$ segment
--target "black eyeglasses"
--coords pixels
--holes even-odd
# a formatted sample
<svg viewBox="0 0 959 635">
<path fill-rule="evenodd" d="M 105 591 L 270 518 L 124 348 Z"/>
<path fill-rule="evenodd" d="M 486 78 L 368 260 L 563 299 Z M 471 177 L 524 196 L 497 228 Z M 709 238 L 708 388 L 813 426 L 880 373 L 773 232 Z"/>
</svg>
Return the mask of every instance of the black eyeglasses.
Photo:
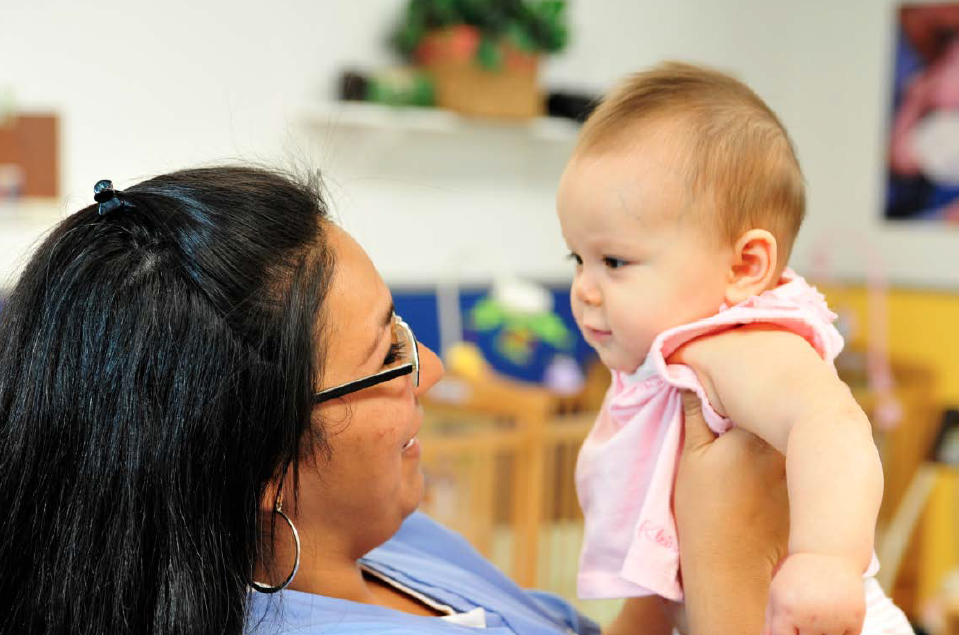
<svg viewBox="0 0 959 635">
<path fill-rule="evenodd" d="M 339 397 L 412 373 L 413 384 L 414 388 L 419 386 L 420 366 L 417 341 L 411 329 L 399 316 L 393 313 L 393 329 L 394 345 L 399 347 L 399 355 L 393 366 L 389 368 L 372 375 L 337 386 L 322 390 L 314 395 L 314 403 L 318 404 Z"/>
</svg>

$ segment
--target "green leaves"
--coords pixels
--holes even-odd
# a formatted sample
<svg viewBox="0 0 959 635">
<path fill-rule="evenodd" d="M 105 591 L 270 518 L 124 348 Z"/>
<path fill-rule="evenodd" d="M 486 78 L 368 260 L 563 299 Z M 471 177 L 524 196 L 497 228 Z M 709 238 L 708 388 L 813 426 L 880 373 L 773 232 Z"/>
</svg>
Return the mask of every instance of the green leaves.
<svg viewBox="0 0 959 635">
<path fill-rule="evenodd" d="M 508 41 L 519 50 L 528 53 L 556 53 L 567 46 L 569 36 L 566 12 L 566 0 L 409 0 L 404 13 L 390 39 L 391 47 L 406 59 L 411 58 L 425 35 L 431 31 L 462 24 L 476 27 L 481 33 L 481 42 L 476 53 L 476 61 L 486 69 L 498 69 L 503 61 L 502 41 Z"/>
<path fill-rule="evenodd" d="M 503 59 L 503 53 L 497 42 L 488 35 L 484 35 L 480 42 L 475 58 L 477 63 L 484 68 L 488 70 L 497 70 L 501 66 Z"/>
<path fill-rule="evenodd" d="M 534 3 L 528 3 L 527 8 L 532 15 L 529 21 L 531 28 L 535 33 L 533 38 L 540 49 L 549 53 L 558 52 L 567 46 L 569 35 L 566 16 L 566 0 L 542 0 Z"/>
</svg>

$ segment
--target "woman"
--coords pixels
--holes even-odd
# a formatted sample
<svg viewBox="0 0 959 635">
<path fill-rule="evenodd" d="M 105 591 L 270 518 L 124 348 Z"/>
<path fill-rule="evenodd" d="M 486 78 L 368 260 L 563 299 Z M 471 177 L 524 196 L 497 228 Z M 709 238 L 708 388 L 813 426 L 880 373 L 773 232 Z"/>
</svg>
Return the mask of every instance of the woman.
<svg viewBox="0 0 959 635">
<path fill-rule="evenodd" d="M 107 182 L 97 183 L 96 203 L 65 219 L 36 251 L 0 315 L 0 500 L 6 513 L 0 523 L 0 633 L 228 633 L 257 632 L 452 632 L 463 628 L 440 616 L 515 633 L 591 632 L 594 626 L 559 600 L 523 593 L 452 535 L 414 512 L 423 492 L 417 435 L 422 419 L 417 400 L 443 373 L 438 360 L 393 313 L 389 291 L 358 244 L 331 223 L 317 191 L 275 173 L 249 168 L 208 168 L 163 175 L 118 192 Z M 676 491 L 676 510 L 684 545 L 681 553 L 693 635 L 759 629 L 770 572 L 781 544 L 781 524 L 761 515 L 769 506 L 762 480 L 781 477 L 782 467 L 733 434 L 712 443 L 693 427 Z M 757 472 L 733 473 L 725 454 L 753 451 Z M 778 529 L 749 545 L 735 540 L 747 522 Z M 744 482 L 706 500 L 696 493 L 718 477 Z M 642 633 L 629 604 L 610 630 Z M 758 548 L 770 554 L 768 567 L 743 568 Z"/>
</svg>

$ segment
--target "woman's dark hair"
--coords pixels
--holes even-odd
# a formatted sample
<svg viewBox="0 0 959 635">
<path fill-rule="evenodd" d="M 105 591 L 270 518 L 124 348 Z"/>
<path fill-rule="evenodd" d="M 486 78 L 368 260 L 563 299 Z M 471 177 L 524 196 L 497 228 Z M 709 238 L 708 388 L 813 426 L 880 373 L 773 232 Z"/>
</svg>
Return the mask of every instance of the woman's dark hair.
<svg viewBox="0 0 959 635">
<path fill-rule="evenodd" d="M 297 466 L 299 453 L 323 444 L 322 432 L 310 430 L 311 398 L 324 361 L 318 353 L 322 306 L 334 265 L 326 240 L 329 219 L 318 189 L 274 172 L 248 167 L 219 167 L 181 171 L 147 180 L 121 193 L 128 205 L 100 217 L 94 204 L 63 220 L 35 252 L 0 314 L 0 634 L 242 633 L 247 589 L 259 549 L 259 504 L 271 480 Z"/>
</svg>

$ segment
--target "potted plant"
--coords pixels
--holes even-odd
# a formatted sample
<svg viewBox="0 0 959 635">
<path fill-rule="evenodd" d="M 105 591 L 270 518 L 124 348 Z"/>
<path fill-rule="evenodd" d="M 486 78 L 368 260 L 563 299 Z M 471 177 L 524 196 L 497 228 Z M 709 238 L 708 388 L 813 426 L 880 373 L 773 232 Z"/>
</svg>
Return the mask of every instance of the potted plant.
<svg viewBox="0 0 959 635">
<path fill-rule="evenodd" d="M 539 61 L 543 55 L 558 52 L 565 47 L 568 37 L 565 0 L 410 0 L 399 23 L 391 38 L 392 45 L 403 57 L 427 69 L 434 77 L 436 100 L 439 106 L 473 115 L 508 117 L 532 117 L 543 113 L 543 99 L 538 80 Z"/>
</svg>

